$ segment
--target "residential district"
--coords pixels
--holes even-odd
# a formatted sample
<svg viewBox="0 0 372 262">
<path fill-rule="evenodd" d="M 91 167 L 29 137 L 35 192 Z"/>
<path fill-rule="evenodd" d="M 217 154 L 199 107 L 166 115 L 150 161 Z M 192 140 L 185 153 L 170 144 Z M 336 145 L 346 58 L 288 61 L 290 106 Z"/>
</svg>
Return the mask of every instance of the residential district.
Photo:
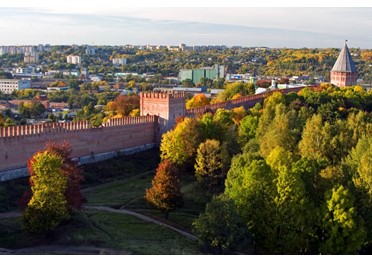
<svg viewBox="0 0 372 262">
<path fill-rule="evenodd" d="M 219 46 L 188 46 L 184 44 L 177 46 L 132 45 L 118 46 L 91 46 L 87 45 L 57 46 L 46 45 L 28 46 L 0 46 L 0 109 L 9 120 L 7 125 L 18 124 L 31 124 L 43 121 L 70 121 L 76 118 L 77 113 L 90 103 L 96 110 L 101 109 L 111 100 L 119 94 L 131 94 L 151 90 L 171 90 L 187 92 L 192 95 L 203 93 L 208 97 L 214 97 L 222 91 L 225 83 L 238 82 L 249 82 L 255 84 L 255 92 L 259 93 L 276 88 L 288 88 L 330 82 L 338 86 L 357 84 L 368 88 L 372 81 L 372 51 L 353 48 L 349 51 L 345 41 L 345 46 L 342 50 L 349 67 L 344 68 L 339 63 L 334 65 L 340 49 L 336 48 L 320 49 L 277 49 L 265 47 Z M 334 77 L 330 78 L 329 71 L 333 70 L 353 72 L 352 80 L 342 83 Z M 24 112 L 22 104 L 30 100 L 39 102 L 41 106 L 31 114 Z M 76 101 L 77 94 L 82 94 L 82 99 Z M 34 110 L 37 105 L 33 102 Z"/>
</svg>

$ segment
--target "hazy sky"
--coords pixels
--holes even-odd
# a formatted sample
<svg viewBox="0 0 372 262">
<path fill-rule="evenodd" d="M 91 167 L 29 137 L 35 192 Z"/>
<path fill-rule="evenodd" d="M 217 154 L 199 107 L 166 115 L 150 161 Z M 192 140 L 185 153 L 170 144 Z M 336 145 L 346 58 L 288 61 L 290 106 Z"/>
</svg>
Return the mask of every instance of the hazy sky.
<svg viewBox="0 0 372 262">
<path fill-rule="evenodd" d="M 36 1 L 36 5 L 30 6 L 30 2 L 13 0 L 9 5 L 0 4 L 0 45 L 47 44 L 82 44 L 105 45 L 143 44 L 164 45 L 177 45 L 181 43 L 188 45 L 228 45 L 282 47 L 342 47 L 344 39 L 348 39 L 349 47 L 372 48 L 372 7 L 285 7 L 291 4 L 275 8 L 269 5 L 260 5 L 265 7 L 239 7 L 233 5 L 234 1 L 224 1 L 225 6 L 216 4 L 212 6 L 204 5 L 184 7 L 164 7 L 168 5 L 151 7 L 142 1 L 138 1 L 136 6 L 130 6 L 110 0 L 95 2 L 66 0 L 57 6 L 50 6 L 49 2 Z M 235 7 L 226 6 L 226 2 Z"/>
</svg>

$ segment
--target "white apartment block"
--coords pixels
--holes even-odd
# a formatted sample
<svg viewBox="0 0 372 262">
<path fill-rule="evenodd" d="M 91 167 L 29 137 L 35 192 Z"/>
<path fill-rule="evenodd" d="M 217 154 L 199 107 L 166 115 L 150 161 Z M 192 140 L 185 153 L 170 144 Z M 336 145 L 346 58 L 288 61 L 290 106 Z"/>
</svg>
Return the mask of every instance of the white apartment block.
<svg viewBox="0 0 372 262">
<path fill-rule="evenodd" d="M 67 56 L 67 63 L 72 64 L 80 64 L 81 60 L 79 56 L 76 56 L 71 55 Z"/>
<path fill-rule="evenodd" d="M 18 90 L 26 89 L 31 87 L 31 82 L 30 80 L 26 80 L 8 79 L 0 79 L 0 91 L 5 94 L 11 94 L 13 91 Z"/>
<path fill-rule="evenodd" d="M 127 64 L 127 59 L 125 58 L 113 58 L 113 59 L 112 61 L 114 66 L 125 65 Z"/>
</svg>

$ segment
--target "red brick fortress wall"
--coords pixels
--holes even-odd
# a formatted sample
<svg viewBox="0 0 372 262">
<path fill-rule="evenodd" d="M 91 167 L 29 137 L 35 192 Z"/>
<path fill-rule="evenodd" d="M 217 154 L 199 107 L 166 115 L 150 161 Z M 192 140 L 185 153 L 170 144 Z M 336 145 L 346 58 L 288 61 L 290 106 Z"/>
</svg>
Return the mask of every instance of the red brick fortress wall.
<svg viewBox="0 0 372 262">
<path fill-rule="evenodd" d="M 203 114 L 209 111 L 215 112 L 217 109 L 222 108 L 230 110 L 238 107 L 242 106 L 246 109 L 253 107 L 256 103 L 260 103 L 264 101 L 264 99 L 270 95 L 274 92 L 280 92 L 286 94 L 292 92 L 298 92 L 305 87 L 295 87 L 297 88 L 277 89 L 272 91 L 259 94 L 251 95 L 236 99 L 214 104 L 209 105 L 205 106 L 186 110 L 186 117 L 193 117 L 196 115 Z M 308 88 L 313 88 L 316 86 L 312 86 Z"/>
<path fill-rule="evenodd" d="M 10 169 L 20 168 L 25 166 L 29 158 L 37 151 L 45 147 L 48 141 L 60 142 L 67 141 L 73 146 L 72 157 L 79 157 L 86 156 L 134 147 L 141 146 L 146 144 L 155 143 L 155 135 L 157 128 L 157 116 L 144 116 L 142 117 L 131 117 L 116 119 L 112 119 L 107 123 L 101 127 L 91 128 L 88 121 L 64 123 L 58 123 L 28 126 L 18 126 L 3 128 L 0 129 L 0 171 Z"/>
</svg>

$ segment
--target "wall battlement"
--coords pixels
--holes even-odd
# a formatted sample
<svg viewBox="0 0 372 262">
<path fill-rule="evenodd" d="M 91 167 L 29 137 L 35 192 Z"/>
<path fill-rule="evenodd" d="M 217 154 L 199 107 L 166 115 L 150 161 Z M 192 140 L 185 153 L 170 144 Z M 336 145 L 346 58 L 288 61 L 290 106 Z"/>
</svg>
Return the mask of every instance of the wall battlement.
<svg viewBox="0 0 372 262">
<path fill-rule="evenodd" d="M 67 123 L 59 123 L 29 126 L 22 126 L 9 127 L 1 129 L 0 146 L 0 172 L 6 170 L 21 168 L 25 166 L 29 158 L 36 152 L 44 148 L 47 142 L 55 142 L 59 143 L 66 141 L 70 143 L 72 147 L 72 157 L 78 158 L 85 156 L 92 156 L 103 153 L 157 143 L 157 136 L 158 116 L 154 116 L 131 117 L 112 119 L 107 123 L 100 127 L 91 127 L 88 121 L 73 122 Z"/>
<path fill-rule="evenodd" d="M 23 136 L 38 135 L 54 133 L 61 133 L 65 132 L 85 130 L 93 128 L 120 126 L 130 125 L 144 123 L 151 123 L 155 122 L 155 116 L 149 116 L 137 117 L 132 117 L 114 118 L 105 123 L 100 127 L 92 127 L 89 121 L 68 122 L 64 123 L 48 123 L 35 125 L 15 126 L 0 128 L 0 139 L 3 138 L 18 137 Z"/>
<path fill-rule="evenodd" d="M 174 100 L 177 99 L 185 99 L 185 93 L 183 92 L 141 92 L 140 94 L 141 98 L 160 99 Z"/>
</svg>

